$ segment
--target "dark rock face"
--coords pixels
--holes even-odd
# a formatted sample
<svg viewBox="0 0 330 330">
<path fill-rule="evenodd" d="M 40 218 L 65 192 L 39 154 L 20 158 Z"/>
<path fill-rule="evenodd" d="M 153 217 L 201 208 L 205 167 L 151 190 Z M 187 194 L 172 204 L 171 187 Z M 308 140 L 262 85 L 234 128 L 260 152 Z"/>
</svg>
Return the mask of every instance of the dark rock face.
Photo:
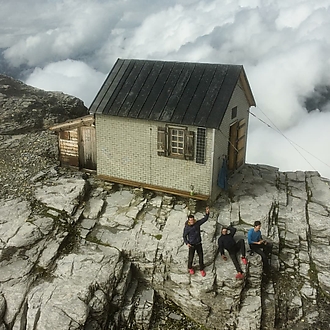
<svg viewBox="0 0 330 330">
<path fill-rule="evenodd" d="M 32 190 L 33 182 L 29 181 L 37 174 L 52 166 L 57 165 L 57 156 L 58 152 L 56 135 L 46 129 L 53 125 L 88 114 L 88 109 L 84 106 L 83 101 L 75 97 L 58 92 L 47 92 L 27 85 L 8 76 L 0 75 L 0 184 L 2 188 L 0 192 L 0 197 L 4 198 L 12 196 L 21 196 L 30 197 Z"/>
<path fill-rule="evenodd" d="M 49 127 L 54 124 L 89 114 L 88 109 L 84 105 L 83 101 L 75 97 L 59 92 L 49 92 L 32 87 L 25 84 L 8 76 L 0 75 L 0 134 L 19 134 L 41 130 Z"/>
</svg>

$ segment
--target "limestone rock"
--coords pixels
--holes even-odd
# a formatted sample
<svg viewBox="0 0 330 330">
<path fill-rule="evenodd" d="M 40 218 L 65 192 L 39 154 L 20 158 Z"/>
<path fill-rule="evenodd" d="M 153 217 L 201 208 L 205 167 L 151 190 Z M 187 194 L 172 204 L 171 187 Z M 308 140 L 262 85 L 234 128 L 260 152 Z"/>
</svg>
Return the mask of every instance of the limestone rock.
<svg viewBox="0 0 330 330">
<path fill-rule="evenodd" d="M 195 275 L 187 273 L 188 250 L 182 239 L 183 227 L 189 213 L 194 213 L 197 219 L 202 218 L 206 206 L 191 199 L 181 199 L 168 195 L 102 182 L 90 174 L 58 167 L 56 137 L 49 132 L 37 130 L 64 118 L 79 115 L 75 111 L 77 103 L 63 96 L 63 100 L 54 102 L 63 108 L 58 113 L 53 102 L 44 103 L 50 93 L 39 91 L 30 91 L 24 86 L 2 77 L 0 100 L 2 107 L 0 137 L 0 329 L 105 329 L 198 329 L 202 326 L 207 330 L 256 329 L 268 330 L 283 329 L 326 329 L 330 321 L 328 311 L 330 292 L 329 271 L 329 220 L 330 180 L 320 177 L 317 172 L 281 172 L 276 168 L 264 165 L 246 165 L 230 177 L 228 195 L 224 192 L 212 206 L 209 220 L 201 227 L 207 277 L 200 276 L 197 257 L 194 261 Z M 260 255 L 247 253 L 248 265 L 242 265 L 245 276 L 243 280 L 235 280 L 236 271 L 230 259 L 225 262 L 218 254 L 217 243 L 221 228 L 231 223 L 237 227 L 236 239 L 245 238 L 255 219 L 262 221 L 262 234 L 273 242 L 270 274 L 263 275 Z M 16 113 L 10 118 L 9 106 Z M 51 108 L 48 116 L 43 113 Z"/>
<path fill-rule="evenodd" d="M 75 212 L 86 193 L 86 186 L 87 184 L 85 180 L 81 178 L 77 179 L 65 178 L 61 178 L 56 181 L 56 185 L 51 182 L 45 182 L 42 186 L 37 188 L 36 191 L 35 196 L 37 200 L 44 204 L 49 208 L 55 209 L 61 211 L 65 211 L 69 215 L 73 215 Z"/>
</svg>

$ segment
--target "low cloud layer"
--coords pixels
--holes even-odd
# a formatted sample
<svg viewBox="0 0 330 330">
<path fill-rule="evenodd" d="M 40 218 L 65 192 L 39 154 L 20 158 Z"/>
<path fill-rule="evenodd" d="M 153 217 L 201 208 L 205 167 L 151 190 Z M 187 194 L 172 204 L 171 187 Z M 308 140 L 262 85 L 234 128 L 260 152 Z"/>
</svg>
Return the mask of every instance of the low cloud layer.
<svg viewBox="0 0 330 330">
<path fill-rule="evenodd" d="M 112 66 L 117 58 L 136 58 L 237 64 L 244 64 L 258 107 L 251 109 L 258 117 L 279 130 L 271 129 L 255 118 L 251 116 L 247 160 L 252 163 L 264 163 L 278 167 L 283 171 L 296 170 L 318 170 L 322 175 L 330 178 L 330 153 L 326 152 L 330 138 L 330 131 L 327 126 L 330 113 L 329 93 L 330 77 L 330 40 L 328 36 L 330 29 L 330 4 L 328 0 L 309 1 L 233 0 L 206 0 L 202 1 L 188 0 L 175 1 L 145 0 L 87 0 L 83 2 L 76 0 L 48 1 L 14 0 L 1 5 L 0 19 L 0 47 L 3 51 L 2 55 L 8 66 L 29 68 L 26 83 L 47 90 L 60 90 L 83 99 L 86 105 L 90 104 Z M 307 103 L 312 107 L 311 112 L 307 112 Z M 295 148 L 289 139 L 296 143 Z"/>
<path fill-rule="evenodd" d="M 27 84 L 47 90 L 58 91 L 63 91 L 68 94 L 73 95 L 83 100 L 86 105 L 90 105 L 106 77 L 106 75 L 93 69 L 82 61 L 65 60 L 57 62 L 48 64 L 43 69 L 39 68 L 35 68 L 32 74 L 27 78 L 26 82 Z"/>
</svg>

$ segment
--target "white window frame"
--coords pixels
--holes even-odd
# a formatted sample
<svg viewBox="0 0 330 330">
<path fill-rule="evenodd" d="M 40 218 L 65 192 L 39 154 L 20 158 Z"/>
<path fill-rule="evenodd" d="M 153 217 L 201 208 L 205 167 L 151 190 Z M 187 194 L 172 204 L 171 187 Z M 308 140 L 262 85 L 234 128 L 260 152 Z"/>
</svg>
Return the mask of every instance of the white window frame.
<svg viewBox="0 0 330 330">
<path fill-rule="evenodd" d="M 169 126 L 168 129 L 168 133 L 169 143 L 168 148 L 169 156 L 181 158 L 184 158 L 185 152 L 185 137 L 187 133 L 187 129 L 183 127 L 173 126 Z"/>
</svg>

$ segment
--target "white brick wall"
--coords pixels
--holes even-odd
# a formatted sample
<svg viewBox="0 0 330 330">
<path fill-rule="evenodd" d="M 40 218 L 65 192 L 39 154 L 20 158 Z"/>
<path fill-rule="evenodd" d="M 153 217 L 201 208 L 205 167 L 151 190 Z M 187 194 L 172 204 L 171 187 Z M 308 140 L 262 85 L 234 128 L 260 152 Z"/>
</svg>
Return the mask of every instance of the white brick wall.
<svg viewBox="0 0 330 330">
<path fill-rule="evenodd" d="M 211 164 L 210 153 L 212 149 L 212 130 L 208 128 L 206 136 L 206 164 L 198 164 L 194 161 L 171 158 L 157 155 L 157 130 L 158 126 L 165 126 L 165 123 L 161 123 L 153 121 L 140 120 L 102 115 L 96 115 L 97 161 L 97 171 L 99 175 L 105 175 L 123 179 L 169 188 L 190 191 L 193 184 L 194 192 L 210 196 L 211 184 Z M 197 132 L 197 128 L 190 126 L 187 130 Z"/>
</svg>

